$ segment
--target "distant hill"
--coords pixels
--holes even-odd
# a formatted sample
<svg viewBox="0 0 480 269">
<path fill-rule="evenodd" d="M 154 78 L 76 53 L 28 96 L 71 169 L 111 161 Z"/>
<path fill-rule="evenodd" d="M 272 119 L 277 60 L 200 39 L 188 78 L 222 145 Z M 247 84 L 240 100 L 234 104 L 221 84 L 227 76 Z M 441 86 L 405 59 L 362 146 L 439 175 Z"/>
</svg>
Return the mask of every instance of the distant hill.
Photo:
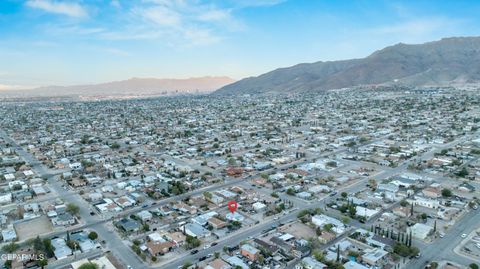
<svg viewBox="0 0 480 269">
<path fill-rule="evenodd" d="M 428 85 L 446 85 L 456 83 L 475 83 L 480 81 L 480 37 L 454 37 L 416 45 L 412 45 L 400 43 L 375 52 L 366 58 L 340 61 L 320 62 L 299 64 L 291 67 L 277 69 L 259 76 L 247 78 L 221 88 L 214 94 L 247 94 L 277 92 L 305 91 L 335 89 L 361 85 L 398 83 L 415 86 Z"/>
<path fill-rule="evenodd" d="M 18 89 L 12 90 L 4 90 L 0 91 L 0 98 L 19 98 L 42 97 L 63 97 L 63 96 L 88 98 L 88 97 L 111 98 L 116 98 L 156 96 L 168 96 L 184 94 L 188 94 L 209 93 L 221 87 L 234 82 L 234 80 L 228 77 L 196 77 L 198 78 L 178 79 L 135 78 L 125 80 L 98 84 L 69 86 L 51 86 L 22 90 Z"/>
</svg>

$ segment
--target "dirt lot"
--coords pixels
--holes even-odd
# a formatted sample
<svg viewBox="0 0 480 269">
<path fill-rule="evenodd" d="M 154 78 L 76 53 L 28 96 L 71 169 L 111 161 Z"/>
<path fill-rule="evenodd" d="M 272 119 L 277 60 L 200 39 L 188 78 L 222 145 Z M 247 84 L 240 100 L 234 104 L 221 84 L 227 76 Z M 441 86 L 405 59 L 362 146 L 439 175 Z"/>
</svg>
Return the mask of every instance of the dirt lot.
<svg viewBox="0 0 480 269">
<path fill-rule="evenodd" d="M 293 235 L 297 238 L 302 238 L 306 240 L 307 240 L 312 237 L 316 236 L 316 234 L 315 230 L 314 230 L 308 226 L 300 222 L 294 222 L 296 223 L 289 224 L 281 227 L 280 230 L 286 233 L 292 234 Z"/>
<path fill-rule="evenodd" d="M 27 240 L 28 239 L 36 237 L 34 236 L 45 234 L 53 231 L 53 226 L 49 220 L 46 216 L 42 216 L 37 218 L 20 223 L 15 224 L 14 227 L 18 237 L 19 237 L 19 241 Z"/>
</svg>

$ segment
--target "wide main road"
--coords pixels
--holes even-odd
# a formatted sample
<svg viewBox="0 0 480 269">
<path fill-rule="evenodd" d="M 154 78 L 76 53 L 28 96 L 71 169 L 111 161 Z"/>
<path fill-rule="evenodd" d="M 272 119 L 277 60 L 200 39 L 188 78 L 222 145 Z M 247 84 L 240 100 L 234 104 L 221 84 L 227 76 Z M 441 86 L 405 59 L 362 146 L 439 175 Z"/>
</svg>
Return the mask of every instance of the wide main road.
<svg viewBox="0 0 480 269">
<path fill-rule="evenodd" d="M 460 243 L 463 239 L 460 235 L 465 234 L 469 234 L 480 226 L 480 215 L 476 210 L 472 210 L 465 215 L 449 230 L 443 238 L 439 238 L 431 243 L 424 246 L 421 250 L 421 256 L 417 259 L 412 259 L 407 268 L 423 268 L 428 262 L 445 260 L 454 262 L 465 266 L 465 267 L 472 263 L 479 263 L 480 261 L 473 258 L 469 258 L 465 256 L 461 256 L 455 253 L 454 250 Z"/>
</svg>

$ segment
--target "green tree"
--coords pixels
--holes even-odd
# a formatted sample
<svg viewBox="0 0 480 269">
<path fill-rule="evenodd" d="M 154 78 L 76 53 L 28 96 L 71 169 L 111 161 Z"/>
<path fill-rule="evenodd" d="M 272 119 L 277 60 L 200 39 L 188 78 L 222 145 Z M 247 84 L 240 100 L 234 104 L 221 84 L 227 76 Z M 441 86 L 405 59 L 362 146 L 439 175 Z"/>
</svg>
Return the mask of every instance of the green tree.
<svg viewBox="0 0 480 269">
<path fill-rule="evenodd" d="M 312 254 L 315 259 L 320 262 L 324 261 L 324 257 L 325 259 L 323 252 L 321 252 L 321 251 L 317 249 L 313 251 Z"/>
<path fill-rule="evenodd" d="M 451 190 L 447 188 L 443 188 L 445 189 L 442 189 L 441 193 L 443 197 L 447 198 L 452 196 L 453 195 Z"/>
<path fill-rule="evenodd" d="M 116 143 L 114 143 L 109 147 L 112 149 L 119 149 L 120 147 L 120 145 L 119 144 L 115 142 Z"/>
<path fill-rule="evenodd" d="M 473 263 L 472 262 L 469 266 L 469 268 L 474 269 L 479 269 L 479 266 L 477 264 Z"/>
<path fill-rule="evenodd" d="M 77 216 L 79 214 L 80 210 L 80 208 L 76 205 L 72 203 L 68 203 L 66 207 L 66 211 L 71 214 Z"/>
<path fill-rule="evenodd" d="M 203 195 L 205 198 L 209 200 L 212 199 L 212 194 L 209 192 L 204 192 Z"/>
<path fill-rule="evenodd" d="M 94 240 L 96 240 L 98 238 L 98 234 L 96 232 L 92 231 L 88 234 L 89 239 Z"/>
<path fill-rule="evenodd" d="M 38 235 L 33 241 L 33 248 L 35 252 L 35 253 L 39 254 L 38 253 L 44 250 L 44 245 L 42 241 Z"/>
<path fill-rule="evenodd" d="M 469 174 L 467 169 L 464 165 L 464 167 L 462 167 L 462 169 L 455 174 L 460 177 L 465 177 Z"/>
<path fill-rule="evenodd" d="M 48 265 L 48 260 L 44 258 L 43 258 L 39 260 L 38 260 L 37 264 L 43 269 L 44 267 Z"/>
<path fill-rule="evenodd" d="M 294 189 L 292 188 L 288 188 L 286 192 L 288 195 L 292 195 L 292 197 L 295 193 Z"/>
<path fill-rule="evenodd" d="M 43 240 L 44 249 L 46 253 L 47 256 L 49 257 L 53 257 L 54 255 L 54 248 L 52 244 L 51 245 L 51 240 L 47 238 Z"/>
<path fill-rule="evenodd" d="M 16 243 L 12 242 L 2 247 L 2 250 L 7 253 L 14 253 L 19 247 Z"/>
</svg>

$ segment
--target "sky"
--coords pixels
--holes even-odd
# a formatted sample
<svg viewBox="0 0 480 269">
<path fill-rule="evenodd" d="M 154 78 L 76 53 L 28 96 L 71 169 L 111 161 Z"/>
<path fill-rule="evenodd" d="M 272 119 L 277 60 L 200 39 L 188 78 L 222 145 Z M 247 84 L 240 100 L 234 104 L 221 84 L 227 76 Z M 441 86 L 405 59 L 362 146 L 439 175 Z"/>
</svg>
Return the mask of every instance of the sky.
<svg viewBox="0 0 480 269">
<path fill-rule="evenodd" d="M 403 1 L 387 0 L 163 0 L 0 0 L 0 90 L 52 85 L 74 85 L 122 80 L 134 77 L 181 78 L 204 76 L 227 76 L 237 79 L 261 74 L 277 68 L 305 62 L 326 61 L 366 57 L 376 50 L 398 43 L 421 43 L 453 36 L 480 36 L 480 0 L 407 0 Z"/>
</svg>

